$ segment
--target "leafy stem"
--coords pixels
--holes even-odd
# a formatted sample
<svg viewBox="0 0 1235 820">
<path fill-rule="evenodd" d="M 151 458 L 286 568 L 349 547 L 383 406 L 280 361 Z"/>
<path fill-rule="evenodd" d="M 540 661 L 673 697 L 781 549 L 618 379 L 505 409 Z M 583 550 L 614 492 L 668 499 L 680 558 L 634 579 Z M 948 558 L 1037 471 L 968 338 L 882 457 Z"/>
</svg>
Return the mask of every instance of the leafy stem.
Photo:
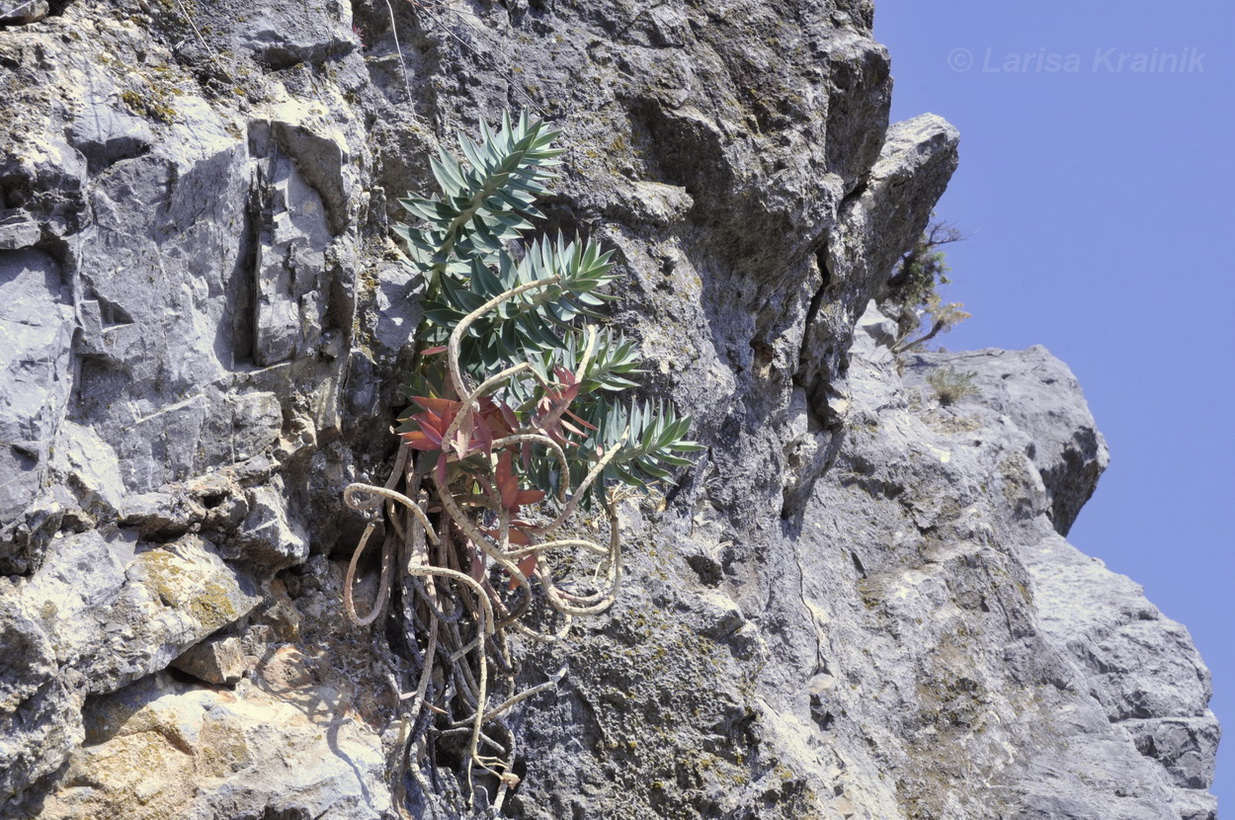
<svg viewBox="0 0 1235 820">
<path fill-rule="evenodd" d="M 540 214 L 536 206 L 561 152 L 550 144 L 558 134 L 524 116 L 514 123 L 507 113 L 496 131 L 483 124 L 479 143 L 461 136 L 462 161 L 444 150 L 430 164 L 441 193 L 435 198 L 398 200 L 421 224 L 395 228 L 406 243 L 408 262 L 427 282 L 408 392 L 412 405 L 400 420 L 401 445 L 394 473 L 384 487 L 353 483 L 344 494 L 346 504 L 371 516 L 349 568 L 344 595 L 347 616 L 362 627 L 378 619 L 391 592 L 393 567 L 402 565 L 402 624 L 409 634 L 408 681 L 414 681 L 405 751 L 429 734 L 439 737 L 468 730 L 470 761 L 498 776 L 504 790 L 513 783 L 513 735 L 504 743 L 491 736 L 498 715 L 527 696 L 516 693 L 504 635 L 507 629 L 536 641 L 564 639 L 573 618 L 602 613 L 615 599 L 622 580 L 621 525 L 610 489 L 620 482 L 645 491 L 654 481 L 669 481 L 700 446 L 689 439 L 690 417 L 677 416 L 668 402 L 621 401 L 642 366 L 635 343 L 597 324 L 615 278 L 612 254 L 597 243 L 557 235 L 514 247 Z M 363 619 L 355 611 L 351 588 L 360 556 L 377 527 L 379 509 L 388 521 L 377 602 Z M 578 522 L 580 508 L 599 509 L 608 525 L 607 537 Z M 492 682 L 506 689 L 501 705 L 489 709 L 486 699 Z M 456 716 L 448 720 L 421 719 L 424 708 Z"/>
</svg>

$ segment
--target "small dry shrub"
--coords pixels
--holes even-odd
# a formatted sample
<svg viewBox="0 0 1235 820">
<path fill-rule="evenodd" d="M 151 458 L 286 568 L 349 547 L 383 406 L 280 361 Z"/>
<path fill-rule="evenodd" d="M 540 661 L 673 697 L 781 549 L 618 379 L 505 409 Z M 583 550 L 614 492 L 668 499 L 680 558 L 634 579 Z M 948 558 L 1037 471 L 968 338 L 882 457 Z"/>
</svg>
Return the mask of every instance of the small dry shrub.
<svg viewBox="0 0 1235 820">
<path fill-rule="evenodd" d="M 932 370 L 926 377 L 926 381 L 934 391 L 936 397 L 941 405 L 946 406 L 954 405 L 964 398 L 978 393 L 978 389 L 974 383 L 977 373 L 973 371 L 962 372 L 951 366 L 944 366 Z"/>
</svg>

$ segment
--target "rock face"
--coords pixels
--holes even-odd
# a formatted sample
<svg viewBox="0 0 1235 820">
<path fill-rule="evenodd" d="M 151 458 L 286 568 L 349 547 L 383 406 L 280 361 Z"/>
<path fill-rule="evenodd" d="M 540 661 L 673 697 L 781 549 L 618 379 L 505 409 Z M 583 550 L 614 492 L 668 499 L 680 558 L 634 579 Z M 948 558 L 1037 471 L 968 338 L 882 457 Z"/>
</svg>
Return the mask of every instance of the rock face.
<svg viewBox="0 0 1235 820">
<path fill-rule="evenodd" d="M 1106 449 L 1070 372 L 1043 350 L 893 356 L 893 329 L 878 311 L 893 265 L 918 236 L 957 162 L 957 132 L 932 114 L 889 126 L 890 60 L 871 36 L 872 6 L 861 0 L 727 0 L 647 6 L 580 2 L 284 4 L 273 0 L 80 3 L 28 3 L 0 21 L 0 593 L 0 817 L 364 818 L 485 816 L 483 793 L 469 809 L 456 754 L 400 761 L 405 666 L 386 627 L 354 628 L 341 617 L 342 561 L 361 528 L 339 499 L 348 482 L 385 479 L 419 291 L 389 239 L 394 197 L 430 190 L 429 158 L 507 107 L 541 114 L 561 129 L 566 163 L 546 228 L 584 231 L 615 250 L 626 277 L 614 313 L 651 361 L 645 387 L 692 414 L 706 450 L 659 506 L 627 503 L 627 577 L 619 603 L 563 645 L 519 647 L 524 685 L 568 673 L 513 714 L 522 780 L 502 811 L 510 817 L 1208 818 L 1218 726 L 1208 708 L 1209 676 L 1183 627 L 1164 618 L 1135 587 L 1063 540 L 1106 463 Z M 977 394 L 942 404 L 925 377 L 941 368 L 973 373 Z"/>
</svg>

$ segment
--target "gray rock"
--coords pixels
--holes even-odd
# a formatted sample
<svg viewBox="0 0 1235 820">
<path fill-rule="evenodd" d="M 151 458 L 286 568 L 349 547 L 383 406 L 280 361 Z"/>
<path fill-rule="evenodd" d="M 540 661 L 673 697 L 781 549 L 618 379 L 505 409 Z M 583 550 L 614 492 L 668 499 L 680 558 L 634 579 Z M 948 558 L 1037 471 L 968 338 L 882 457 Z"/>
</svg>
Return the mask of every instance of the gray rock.
<svg viewBox="0 0 1235 820">
<path fill-rule="evenodd" d="M 47 16 L 50 10 L 48 0 L 14 0 L 13 3 L 0 8 L 0 25 L 19 25 L 37 22 Z"/>
<path fill-rule="evenodd" d="M 190 646 L 244 616 L 260 601 L 251 580 L 226 566 L 209 543 L 191 535 L 154 548 L 121 533 L 106 539 L 96 531 L 58 540 L 62 545 L 21 591 L 26 608 L 41 613 L 61 665 L 74 668 L 84 676 L 90 693 L 106 692 L 166 666 Z"/>
<path fill-rule="evenodd" d="M 809 317 L 802 346 L 798 377 L 816 404 L 825 403 L 819 391 L 826 390 L 827 375 L 838 370 L 849 329 L 860 318 L 870 299 L 886 296 L 887 282 L 897 260 L 910 249 L 927 224 L 934 204 L 940 197 L 958 163 L 957 148 L 960 134 L 948 123 L 935 115 L 924 115 L 890 126 L 878 161 L 871 169 L 865 186 L 838 209 L 839 225 L 819 254 L 819 264 L 824 277 L 813 315 Z"/>
<path fill-rule="evenodd" d="M 41 244 L 45 235 L 49 240 L 66 239 L 80 230 L 85 206 L 83 192 L 87 170 L 84 157 L 64 141 L 62 133 L 46 130 L 45 124 L 34 130 L 27 118 L 37 112 L 48 116 L 55 96 L 34 71 L 11 77 L 18 87 L 23 87 L 27 97 L 17 116 L 5 123 L 12 149 L 0 155 L 0 191 L 3 195 L 9 218 L 18 220 L 17 225 L 9 221 L 10 241 L 14 244 L 33 238 L 34 227 L 38 227 Z M 24 54 L 31 53 L 36 35 L 32 32 L 14 32 L 0 41 L 0 50 L 9 62 L 21 63 Z M 62 255 L 64 249 L 50 240 L 48 250 Z"/>
<path fill-rule="evenodd" d="M 278 394 L 268 391 L 245 393 L 232 393 L 227 396 L 227 401 L 231 405 L 230 426 L 217 432 L 220 438 L 229 442 L 230 448 L 227 457 L 230 462 L 242 462 L 272 449 L 278 442 L 283 426 L 283 410 Z"/>
<path fill-rule="evenodd" d="M 561 695 L 528 714 L 523 730 L 537 748 L 566 750 L 528 769 L 516 816 L 625 816 L 646 805 L 663 814 L 751 812 L 752 816 L 1167 817 L 1206 811 L 1204 762 L 1215 732 L 1200 661 L 1173 624 L 1161 618 L 1134 585 L 1075 553 L 1054 530 L 1046 486 L 1026 451 L 1033 430 L 1043 451 L 1094 426 L 1077 391 L 1039 386 L 1015 422 L 981 394 L 963 408 L 942 408 L 926 399 L 914 368 L 902 385 L 881 318 L 870 312 L 860 321 L 844 383 L 846 436 L 833 468 L 818 479 L 799 525 L 748 531 L 729 541 L 723 520 L 697 513 L 686 538 L 671 519 L 632 537 L 656 548 L 631 558 L 630 581 L 613 616 L 568 650 L 585 668 L 573 667 Z M 688 635 L 715 636 L 708 610 L 693 603 L 719 597 L 734 601 L 746 625 L 700 647 Z M 1131 684 L 1164 724 L 1119 720 L 1111 710 Z M 1039 368 L 1063 369 L 1039 349 L 1001 355 L 1012 380 Z M 1059 486 L 1080 486 L 1106 455 L 1098 450 L 1061 467 Z M 1094 667 L 1087 651 L 1106 645 L 1109 658 L 1138 646 L 1141 669 Z M 971 354 L 938 355 L 933 366 L 962 365 Z M 726 712 L 743 716 L 735 725 L 712 722 Z M 1052 429 L 1045 417 L 1067 421 Z"/>
<path fill-rule="evenodd" d="M 279 3 L 248 4 L 243 7 L 247 12 L 242 20 L 234 18 L 228 21 L 231 35 L 241 47 L 251 50 L 255 58 L 273 69 L 285 69 L 303 62 L 319 64 L 332 57 L 352 51 L 357 45 L 355 37 L 350 30 L 350 10 L 347 4 L 336 0 L 329 0 L 304 9 L 293 9 Z"/>
<path fill-rule="evenodd" d="M 294 354 L 315 350 L 324 315 L 324 306 L 319 299 L 320 287 L 319 276 L 324 267 L 326 246 L 329 241 L 325 210 L 320 195 L 304 181 L 289 157 L 279 157 L 272 160 L 269 178 L 262 176 L 259 182 L 263 223 L 258 247 L 254 355 L 258 365 L 267 366 L 292 359 Z"/>
<path fill-rule="evenodd" d="M 196 678 L 207 683 L 231 685 L 237 683 L 247 671 L 241 639 L 235 635 L 210 638 L 193 646 L 172 661 L 171 666 Z"/>
<path fill-rule="evenodd" d="M 94 786 L 54 793 L 41 805 L 40 818 L 129 817 L 140 806 L 144 816 L 189 818 L 306 816 L 379 820 L 390 817 L 390 795 L 380 778 L 386 761 L 366 726 L 340 713 L 338 701 L 316 701 L 318 708 L 310 708 L 310 699 L 325 694 L 319 687 L 300 687 L 300 704 L 281 699 L 243 680 L 233 692 L 191 687 L 162 675 L 150 676 L 112 694 L 90 700 L 84 709 L 88 744 L 76 750 L 67 762 L 66 779 L 88 778 Z"/>
<path fill-rule="evenodd" d="M 958 372 L 974 374 L 974 383 L 985 404 L 1006 415 L 1032 438 L 1029 455 L 1041 477 L 1051 508 L 1050 515 L 1058 532 L 1065 537 L 1081 507 L 1091 497 L 1099 477 L 1109 462 L 1109 453 L 1085 406 L 1076 400 L 1081 394 L 1079 383 L 1067 367 L 1039 346 L 1013 357 L 1000 350 L 979 351 L 960 355 L 919 353 L 910 357 L 918 366 L 946 362 Z"/>
<path fill-rule="evenodd" d="M 0 799 L 6 799 L 34 780 L 55 770 L 81 736 L 80 706 L 85 695 L 108 692 L 165 667 L 191 645 L 246 615 L 260 600 L 251 581 L 226 567 L 209 544 L 192 536 L 161 546 L 140 545 L 131 535 L 92 531 L 56 539 L 42 567 L 29 580 L 4 588 L 0 633 L 19 660 L 0 671 L 0 691 L 11 693 L 0 705 L 0 720 L 13 729 L 3 747 L 0 770 L 10 772 Z"/>
<path fill-rule="evenodd" d="M 269 120 L 253 120 L 248 125 L 251 151 L 256 157 L 289 158 L 293 160 L 296 173 L 313 188 L 325 209 L 329 232 L 333 235 L 341 233 L 358 212 L 351 166 L 356 158 L 343 136 L 335 129 L 316 122 L 276 118 Z M 288 209 L 288 219 L 295 221 L 302 211 L 314 212 L 313 203 L 299 201 L 308 194 L 294 189 L 292 179 L 284 179 L 287 170 L 275 170 L 272 179 L 280 189 L 275 205 Z M 309 231 L 317 230 L 309 222 L 303 225 Z"/>
<path fill-rule="evenodd" d="M 626 579 L 619 602 L 560 646 L 515 646 L 521 685 L 554 684 L 509 715 L 524 779 L 503 810 L 510 817 L 1214 817 L 1210 785 L 1217 737 L 1208 676 L 1183 627 L 1160 616 L 1135 585 L 1079 554 L 1062 539 L 1107 462 L 1106 449 L 1070 372 L 1043 350 L 893 356 L 889 324 L 877 310 L 894 263 L 920 232 L 957 162 L 957 132 L 932 114 L 888 126 L 891 78 L 867 0 L 722 0 L 700 5 L 323 3 L 305 9 L 270 0 L 68 5 L 36 25 L 0 30 L 0 260 L 0 330 L 20 353 L 0 366 L 0 558 L 0 612 L 0 814 L 27 817 L 116 817 L 143 805 L 153 817 L 395 817 L 388 782 L 405 788 L 411 815 L 485 816 L 483 793 L 469 806 L 459 748 L 446 738 L 396 777 L 408 644 L 391 622 L 357 630 L 341 616 L 343 566 L 364 524 L 339 501 L 352 480 L 385 481 L 420 291 L 389 240 L 398 195 L 431 191 L 430 156 L 509 107 L 548 116 L 568 150 L 544 230 L 583 231 L 614 250 L 624 275 L 611 313 L 649 359 L 644 392 L 676 401 L 707 448 L 659 505 L 625 502 Z M 974 372 L 978 394 L 942 407 L 923 380 L 938 366 Z M 362 562 L 356 598 L 371 600 L 377 575 Z M 174 662 L 206 682 L 166 674 Z"/>
<path fill-rule="evenodd" d="M 29 213 L 21 209 L 10 209 L 0 216 L 0 250 L 19 250 L 34 246 L 41 239 L 41 231 L 38 224 Z"/>
<path fill-rule="evenodd" d="M 387 267 L 380 272 L 375 293 L 378 321 L 371 334 L 382 353 L 391 358 L 398 356 L 414 343 L 416 329 L 422 317 L 419 297 L 423 292 L 423 279 L 406 265 Z"/>
<path fill-rule="evenodd" d="M 1147 757 L 1155 759 L 1166 768 L 1176 786 L 1184 789 L 1205 790 L 1213 781 L 1215 755 L 1220 735 L 1216 721 L 1211 717 L 1195 718 L 1175 717 L 1171 718 L 1124 721 L 1124 726 L 1132 735 L 1138 750 Z"/>
<path fill-rule="evenodd" d="M 26 572 L 40 561 L 38 552 L 15 538 L 23 514 L 42 495 L 56 432 L 66 411 L 72 386 L 72 364 L 70 356 L 72 317 L 68 290 L 63 284 L 61 267 L 47 254 L 34 250 L 0 251 L 0 348 L 6 351 L 0 380 L 0 571 L 8 574 Z"/>
<path fill-rule="evenodd" d="M 92 429 L 66 419 L 62 423 L 58 440 L 59 446 L 53 463 L 58 479 L 66 484 L 74 493 L 79 507 L 101 518 L 115 518 L 119 510 L 127 504 L 119 460 L 111 446 Z"/>
<path fill-rule="evenodd" d="M 27 611 L 15 587 L 8 579 L 0 578 L 0 645 L 5 649 L 0 655 L 0 763 L 0 812 L 8 797 L 56 771 L 66 757 L 84 738 L 78 713 L 83 700 L 68 676 L 62 675 L 50 638 L 39 623 L 40 613 Z"/>
<path fill-rule="evenodd" d="M 277 476 L 270 485 L 258 487 L 251 491 L 247 506 L 249 511 L 225 552 L 227 558 L 259 567 L 271 574 L 304 561 L 309 556 L 309 543 L 299 523 L 289 517 L 286 494 L 281 480 Z"/>
<path fill-rule="evenodd" d="M 97 174 L 121 160 L 135 158 L 149 151 L 155 139 L 151 126 L 141 117 L 116 105 L 116 98 L 125 92 L 108 78 L 104 72 L 93 73 L 93 82 L 87 84 L 82 104 L 68 132 L 68 142 L 86 158 L 89 173 Z"/>
</svg>

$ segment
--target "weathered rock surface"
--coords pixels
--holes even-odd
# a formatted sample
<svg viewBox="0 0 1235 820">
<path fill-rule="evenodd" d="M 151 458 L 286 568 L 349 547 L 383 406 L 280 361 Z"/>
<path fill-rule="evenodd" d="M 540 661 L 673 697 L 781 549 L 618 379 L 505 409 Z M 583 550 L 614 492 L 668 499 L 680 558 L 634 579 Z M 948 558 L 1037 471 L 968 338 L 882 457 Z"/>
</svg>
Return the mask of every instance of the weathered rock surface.
<svg viewBox="0 0 1235 820">
<path fill-rule="evenodd" d="M 143 544 L 121 531 L 89 530 L 57 539 L 43 567 L 29 579 L 4 580 L 4 621 L 6 656 L 6 708 L 0 719 L 4 726 L 0 754 L 6 762 L 2 784 L 11 792 L 31 779 L 56 770 L 68 749 L 64 740 L 80 741 L 82 730 L 80 708 L 83 697 L 112 691 L 164 668 L 183 651 L 248 613 L 261 599 L 252 581 L 225 565 L 208 543 L 191 534 L 164 545 Z"/>
<path fill-rule="evenodd" d="M 0 586 L 0 816 L 190 818 L 466 816 L 458 763 L 446 752 L 404 777 L 397 757 L 405 670 L 384 626 L 358 630 L 340 618 L 341 560 L 361 529 L 339 500 L 351 480 L 384 479 L 419 292 L 389 240 L 396 196 L 430 189 L 429 157 L 509 106 L 541 113 L 563 131 L 565 175 L 546 208 L 550 230 L 582 230 L 614 248 L 626 277 L 614 313 L 650 358 L 647 389 L 677 401 L 708 448 L 660 507 L 626 504 L 628 573 L 620 602 L 562 647 L 523 647 L 522 682 L 538 685 L 566 664 L 568 675 L 514 715 L 523 780 L 504 808 L 511 817 L 1209 818 L 1217 724 L 1208 710 L 1209 678 L 1183 627 L 1164 618 L 1135 587 L 1063 541 L 1106 463 L 1106 449 L 1070 372 L 1042 349 L 893 357 L 891 331 L 877 310 L 893 265 L 919 234 L 958 161 L 956 130 L 931 114 L 889 126 L 889 56 L 871 37 L 872 5 L 862 0 L 716 0 L 707 4 L 326 2 L 294 7 L 270 0 L 117 3 L 31 3 L 0 23 Z M 923 375 L 937 366 L 975 372 L 977 395 L 940 407 Z M 372 597 L 371 572 L 356 597 Z"/>
<path fill-rule="evenodd" d="M 72 313 L 60 267 L 50 255 L 30 248 L 0 251 L 0 345 L 6 351 L 4 369 L 0 376 L 0 403 L 5 409 L 0 421 L 0 476 L 0 522 L 4 522 L 8 549 L 0 549 L 0 569 L 7 573 L 28 571 L 39 549 L 31 542 L 47 536 L 38 534 L 43 517 L 57 514 L 56 502 L 49 499 L 42 507 L 34 502 L 43 495 L 51 449 L 59 423 L 68 406 L 71 386 L 71 361 Z M 25 517 L 25 526 L 12 527 L 9 523 Z"/>
<path fill-rule="evenodd" d="M 373 744 L 371 733 L 339 699 L 336 692 L 311 686 L 308 672 L 298 684 L 267 693 L 246 679 L 233 690 L 185 686 L 160 673 L 119 691 L 87 702 L 83 713 L 90 728 L 83 746 L 72 753 L 61 781 L 63 785 L 41 805 L 40 818 L 200 818 L 340 815 L 379 818 L 390 812 L 389 795 L 382 783 L 386 762 L 379 744 Z"/>
</svg>

